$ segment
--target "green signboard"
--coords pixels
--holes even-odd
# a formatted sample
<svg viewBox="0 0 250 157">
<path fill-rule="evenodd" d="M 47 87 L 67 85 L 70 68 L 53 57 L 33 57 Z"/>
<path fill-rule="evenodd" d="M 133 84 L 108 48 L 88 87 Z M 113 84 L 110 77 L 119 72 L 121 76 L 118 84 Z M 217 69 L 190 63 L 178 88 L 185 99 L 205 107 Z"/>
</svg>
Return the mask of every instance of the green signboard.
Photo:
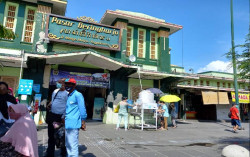
<svg viewBox="0 0 250 157">
<path fill-rule="evenodd" d="M 55 15 L 48 15 L 47 21 L 46 34 L 50 41 L 66 43 L 76 45 L 80 45 L 88 47 L 92 47 L 97 48 L 118 51 L 120 50 L 120 29 L 113 27 L 100 24 L 96 23 L 91 23 L 78 20 Z"/>
</svg>

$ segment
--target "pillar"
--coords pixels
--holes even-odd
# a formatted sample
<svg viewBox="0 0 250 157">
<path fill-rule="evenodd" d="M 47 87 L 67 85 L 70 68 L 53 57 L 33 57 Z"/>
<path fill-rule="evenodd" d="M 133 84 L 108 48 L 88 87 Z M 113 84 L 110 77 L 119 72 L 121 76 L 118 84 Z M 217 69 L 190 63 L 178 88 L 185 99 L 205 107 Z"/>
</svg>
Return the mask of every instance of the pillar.
<svg viewBox="0 0 250 157">
<path fill-rule="evenodd" d="M 158 32 L 159 40 L 158 38 L 159 48 L 159 53 L 158 51 L 159 55 L 158 66 L 158 71 L 165 72 L 166 72 L 170 73 L 171 71 L 171 65 L 169 46 L 169 33 L 170 29 L 164 28 L 160 28 Z"/>
</svg>

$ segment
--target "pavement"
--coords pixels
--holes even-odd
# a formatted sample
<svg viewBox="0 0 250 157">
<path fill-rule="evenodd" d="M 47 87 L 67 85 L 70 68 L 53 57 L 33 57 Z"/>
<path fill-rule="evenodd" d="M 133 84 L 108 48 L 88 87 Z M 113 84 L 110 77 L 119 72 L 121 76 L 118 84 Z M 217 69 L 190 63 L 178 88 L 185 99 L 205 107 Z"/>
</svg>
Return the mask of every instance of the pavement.
<svg viewBox="0 0 250 157">
<path fill-rule="evenodd" d="M 87 124 L 87 131 L 80 131 L 79 138 L 79 156 L 88 157 L 161 157 L 220 157 L 223 148 L 228 145 L 233 144 L 240 145 L 250 150 L 249 140 L 250 142 L 249 133 L 249 123 L 244 123 L 242 124 L 245 130 L 239 130 L 238 133 L 233 133 L 232 130 L 231 124 L 227 122 L 210 122 L 188 121 L 179 121 L 176 129 L 169 127 L 169 130 L 165 131 L 150 129 L 142 131 L 138 129 L 130 128 L 127 132 L 122 127 L 119 131 L 115 130 L 115 125 L 109 125 L 94 121 L 89 121 Z M 46 124 L 38 127 L 39 156 L 43 156 L 47 147 L 47 129 Z M 56 149 L 56 156 L 60 156 L 60 151 Z"/>
</svg>

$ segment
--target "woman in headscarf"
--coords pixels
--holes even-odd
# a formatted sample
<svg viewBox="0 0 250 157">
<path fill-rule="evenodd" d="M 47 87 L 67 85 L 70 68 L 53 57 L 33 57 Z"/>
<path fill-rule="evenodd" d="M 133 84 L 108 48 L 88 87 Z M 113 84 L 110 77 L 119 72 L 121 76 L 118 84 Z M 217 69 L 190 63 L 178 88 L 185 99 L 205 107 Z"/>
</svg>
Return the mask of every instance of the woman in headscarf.
<svg viewBox="0 0 250 157">
<path fill-rule="evenodd" d="M 26 106 L 22 104 L 17 104 L 19 105 L 11 105 L 8 109 L 8 111 L 10 118 L 15 120 L 15 122 L 5 135 L 0 139 L 0 156 L 7 157 L 38 157 L 38 148 L 37 133 L 36 126 L 30 115 Z"/>
<path fill-rule="evenodd" d="M 0 82 L 0 137 L 4 135 L 8 130 L 11 126 L 13 124 L 14 120 L 10 119 L 8 113 L 8 106 L 10 106 L 12 104 L 17 104 L 15 97 L 12 96 L 8 94 L 8 84 L 4 82 Z"/>
</svg>

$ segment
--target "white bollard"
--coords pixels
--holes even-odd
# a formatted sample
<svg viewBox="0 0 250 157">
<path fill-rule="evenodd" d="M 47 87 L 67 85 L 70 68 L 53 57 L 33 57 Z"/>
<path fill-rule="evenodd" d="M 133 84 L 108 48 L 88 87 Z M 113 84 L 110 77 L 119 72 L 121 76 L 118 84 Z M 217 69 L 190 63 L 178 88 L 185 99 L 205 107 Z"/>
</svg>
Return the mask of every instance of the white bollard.
<svg viewBox="0 0 250 157">
<path fill-rule="evenodd" d="M 249 151 L 245 148 L 241 146 L 237 145 L 228 145 L 230 146 L 226 146 L 222 151 L 222 156 L 225 157 L 249 157 Z"/>
</svg>

